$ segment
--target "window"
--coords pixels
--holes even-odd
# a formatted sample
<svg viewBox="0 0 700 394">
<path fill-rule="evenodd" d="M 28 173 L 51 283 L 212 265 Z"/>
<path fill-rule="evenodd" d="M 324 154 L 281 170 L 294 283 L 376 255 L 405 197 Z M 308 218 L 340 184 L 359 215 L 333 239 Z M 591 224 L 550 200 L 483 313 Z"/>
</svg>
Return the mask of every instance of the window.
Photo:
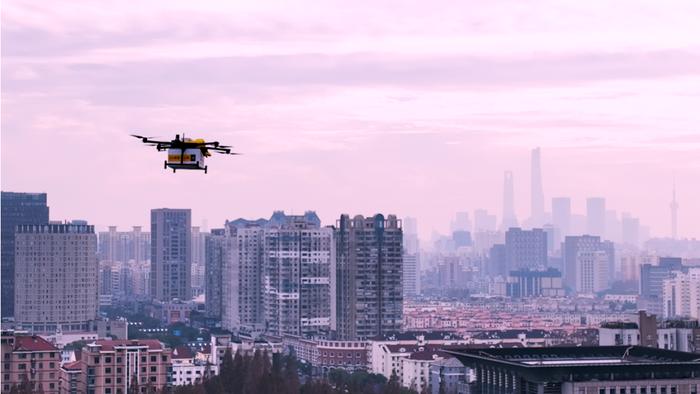
<svg viewBox="0 0 700 394">
<path fill-rule="evenodd" d="M 105 367 L 105 373 L 110 374 L 111 372 L 111 368 L 107 367 L 106 369 Z"/>
<path fill-rule="evenodd" d="M 122 357 L 117 357 L 116 359 L 116 363 L 120 364 L 121 362 L 122 364 Z"/>
<path fill-rule="evenodd" d="M 166 356 L 162 356 L 162 362 L 166 362 L 168 361 L 168 357 Z"/>
<path fill-rule="evenodd" d="M 157 357 L 155 356 L 151 356 L 151 360 L 149 361 L 154 362 L 158 361 L 157 360 Z"/>
<path fill-rule="evenodd" d="M 151 366 L 150 368 L 150 372 L 155 372 L 157 371 L 157 367 L 155 366 Z"/>
<path fill-rule="evenodd" d="M 111 384 L 111 378 L 105 378 L 105 384 Z"/>
<path fill-rule="evenodd" d="M 99 356 L 95 356 L 94 358 L 94 362 L 95 364 L 99 364 L 100 360 Z"/>
<path fill-rule="evenodd" d="M 106 363 L 111 363 L 111 357 L 106 357 L 105 360 Z"/>
<path fill-rule="evenodd" d="M 25 370 L 26 368 L 26 364 L 22 363 L 18 365 L 18 368 L 21 370 Z"/>
<path fill-rule="evenodd" d="M 123 368 L 120 367 L 116 368 L 116 370 L 117 374 L 121 374 L 122 373 L 122 369 Z"/>
<path fill-rule="evenodd" d="M 146 356 L 142 356 L 141 358 L 141 362 L 145 363 L 147 360 Z"/>
<path fill-rule="evenodd" d="M 151 382 L 156 382 L 156 376 L 151 376 L 150 379 Z"/>
</svg>

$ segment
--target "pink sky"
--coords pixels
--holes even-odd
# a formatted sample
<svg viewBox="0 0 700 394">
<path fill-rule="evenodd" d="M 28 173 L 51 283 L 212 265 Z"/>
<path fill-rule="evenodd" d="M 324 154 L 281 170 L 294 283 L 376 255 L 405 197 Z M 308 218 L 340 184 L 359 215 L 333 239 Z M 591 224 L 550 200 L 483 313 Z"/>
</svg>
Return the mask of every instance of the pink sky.
<svg viewBox="0 0 700 394">
<path fill-rule="evenodd" d="M 670 234 L 669 204 L 674 176 L 679 198 L 679 234 L 700 238 L 700 2 L 641 1 L 556 1 L 352 2 L 233 2 L 11 1 L 2 4 L 2 191 L 47 191 L 53 219 L 85 218 L 99 226 L 147 225 L 152 207 L 192 207 L 193 222 L 218 227 L 229 217 L 268 217 L 275 208 L 298 213 L 314 208 L 328 225 L 341 213 L 389 213 L 418 217 L 421 234 L 447 230 L 454 212 L 484 208 L 500 215 L 503 170 L 515 172 L 516 210 L 522 220 L 529 215 L 529 150 L 541 146 L 545 197 L 572 196 L 574 211 L 584 212 L 585 197 L 604 195 L 610 208 L 636 215 L 660 237 Z M 211 158 L 208 173 L 163 171 L 163 156 L 127 136 L 135 132 L 167 138 L 181 132 L 235 145 L 245 156 Z"/>
</svg>

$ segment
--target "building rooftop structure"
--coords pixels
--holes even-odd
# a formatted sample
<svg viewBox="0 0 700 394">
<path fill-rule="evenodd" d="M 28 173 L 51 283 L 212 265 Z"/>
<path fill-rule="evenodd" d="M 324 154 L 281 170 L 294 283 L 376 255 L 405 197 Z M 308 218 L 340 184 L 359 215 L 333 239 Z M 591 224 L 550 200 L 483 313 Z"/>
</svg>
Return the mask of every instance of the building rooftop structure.
<svg viewBox="0 0 700 394">
<path fill-rule="evenodd" d="M 555 383 L 589 381 L 654 380 L 668 379 L 675 380 L 700 377 L 700 355 L 654 348 L 635 346 L 603 346 L 599 347 L 510 348 L 486 349 L 468 349 L 448 350 L 465 365 L 476 369 L 478 376 L 481 370 L 498 373 L 506 373 L 529 382 L 551 384 Z"/>
</svg>

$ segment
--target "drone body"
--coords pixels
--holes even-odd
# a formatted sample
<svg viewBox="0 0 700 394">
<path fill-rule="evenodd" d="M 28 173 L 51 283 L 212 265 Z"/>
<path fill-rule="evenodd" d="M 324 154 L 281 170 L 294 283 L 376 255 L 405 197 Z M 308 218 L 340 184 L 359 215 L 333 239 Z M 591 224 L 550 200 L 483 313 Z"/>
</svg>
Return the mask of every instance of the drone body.
<svg viewBox="0 0 700 394">
<path fill-rule="evenodd" d="M 218 141 L 210 142 L 206 142 L 202 139 L 194 139 L 184 138 L 180 139 L 180 135 L 176 135 L 175 139 L 170 141 L 162 141 L 152 140 L 147 137 L 136 135 L 131 136 L 141 139 L 143 143 L 156 147 L 157 151 L 162 151 L 167 150 L 168 155 L 167 159 L 164 163 L 164 169 L 172 168 L 174 173 L 177 169 L 194 170 L 203 170 L 206 175 L 208 167 L 205 164 L 205 158 L 211 156 L 212 151 L 218 153 L 236 155 L 239 153 L 233 153 L 230 146 L 220 145 Z"/>
</svg>

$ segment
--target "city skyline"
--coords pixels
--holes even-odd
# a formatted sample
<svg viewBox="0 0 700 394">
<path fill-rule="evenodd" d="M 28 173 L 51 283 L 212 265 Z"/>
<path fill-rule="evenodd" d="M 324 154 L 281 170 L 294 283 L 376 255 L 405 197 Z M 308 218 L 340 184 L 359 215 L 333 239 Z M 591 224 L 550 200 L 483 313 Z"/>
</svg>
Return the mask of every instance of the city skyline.
<svg viewBox="0 0 700 394">
<path fill-rule="evenodd" d="M 195 223 L 234 217 L 263 217 L 276 208 L 296 213 L 314 208 L 326 223 L 346 212 L 389 212 L 418 218 L 423 239 L 434 229 L 444 233 L 454 212 L 484 208 L 499 216 L 503 171 L 514 171 L 515 208 L 520 220 L 529 217 L 529 152 L 539 145 L 546 208 L 552 196 L 571 196 L 573 212 L 582 212 L 587 196 L 605 196 L 609 207 L 633 213 L 657 235 L 669 235 L 673 177 L 677 183 L 678 235 L 700 238 L 700 206 L 691 202 L 700 192 L 700 139 L 696 106 L 700 76 L 700 40 L 695 21 L 699 5 L 690 1 L 673 6 L 624 2 L 614 10 L 593 3 L 566 5 L 542 1 L 539 10 L 521 18 L 526 9 L 517 4 L 453 4 L 449 7 L 371 5 L 301 7 L 289 12 L 262 4 L 214 5 L 174 1 L 166 18 L 155 3 L 137 9 L 117 2 L 99 8 L 80 1 L 60 8 L 44 2 L 8 3 L 3 8 L 2 190 L 48 192 L 57 218 L 84 217 L 99 227 L 147 225 L 145 211 L 158 206 L 193 208 Z M 215 162 L 208 173 L 163 173 L 161 156 L 138 145 L 129 133 L 170 137 L 176 132 L 229 142 L 245 155 Z M 370 196 L 358 196 L 352 191 L 366 187 L 376 191 Z M 371 7 L 374 18 L 364 17 Z"/>
</svg>

